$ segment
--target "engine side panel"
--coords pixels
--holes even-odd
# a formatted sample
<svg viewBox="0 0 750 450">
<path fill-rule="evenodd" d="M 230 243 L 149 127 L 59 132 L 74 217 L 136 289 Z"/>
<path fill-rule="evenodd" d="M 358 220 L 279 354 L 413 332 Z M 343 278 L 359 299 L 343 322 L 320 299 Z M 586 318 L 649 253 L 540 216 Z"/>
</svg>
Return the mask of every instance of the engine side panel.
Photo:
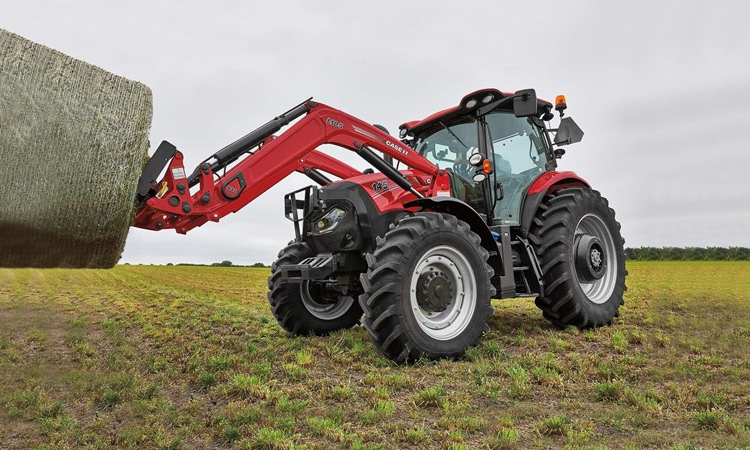
<svg viewBox="0 0 750 450">
<path fill-rule="evenodd" d="M 348 180 L 336 182 L 319 189 L 318 198 L 322 203 L 305 217 L 306 229 L 310 230 L 303 239 L 318 253 L 327 252 L 369 252 L 374 250 L 376 238 L 385 234 L 398 216 L 406 213 L 400 199 L 406 197 L 413 199 L 414 195 L 397 187 L 379 193 L 377 187 L 373 190 L 372 186 L 383 181 L 383 174 L 371 174 L 356 178 L 365 180 L 365 186 Z M 347 212 L 341 224 L 331 232 L 320 234 L 315 232 L 315 222 L 334 206 L 338 206 Z"/>
<path fill-rule="evenodd" d="M 328 185 L 320 190 L 324 192 L 334 189 L 338 192 L 341 188 L 337 186 L 344 185 L 349 186 L 342 189 L 353 189 L 352 185 L 359 187 L 366 196 L 370 198 L 379 213 L 404 209 L 404 203 L 417 199 L 415 195 L 403 189 L 385 175 L 381 173 L 372 173 L 349 178 L 345 180 L 337 181 Z M 427 197 L 431 196 L 434 181 L 435 189 L 449 192 L 450 189 L 447 178 L 439 177 L 437 181 L 430 176 L 415 170 L 400 171 L 405 176 L 418 192 Z"/>
</svg>

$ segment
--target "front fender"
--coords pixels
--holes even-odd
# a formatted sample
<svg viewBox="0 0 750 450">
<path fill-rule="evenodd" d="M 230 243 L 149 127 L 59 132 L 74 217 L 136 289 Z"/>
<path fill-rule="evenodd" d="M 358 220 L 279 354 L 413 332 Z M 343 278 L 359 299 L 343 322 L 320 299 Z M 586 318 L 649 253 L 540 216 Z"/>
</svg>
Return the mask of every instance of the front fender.
<svg viewBox="0 0 750 450">
<path fill-rule="evenodd" d="M 463 201 L 450 197 L 433 197 L 414 200 L 403 205 L 407 208 L 419 207 L 425 210 L 450 214 L 465 222 L 470 226 L 471 230 L 479 236 L 481 240 L 481 244 L 489 253 L 489 257 L 488 262 L 495 271 L 495 277 L 504 274 L 502 262 L 502 259 L 499 253 L 497 243 L 493 236 L 491 231 L 486 222 L 473 208 Z"/>
</svg>

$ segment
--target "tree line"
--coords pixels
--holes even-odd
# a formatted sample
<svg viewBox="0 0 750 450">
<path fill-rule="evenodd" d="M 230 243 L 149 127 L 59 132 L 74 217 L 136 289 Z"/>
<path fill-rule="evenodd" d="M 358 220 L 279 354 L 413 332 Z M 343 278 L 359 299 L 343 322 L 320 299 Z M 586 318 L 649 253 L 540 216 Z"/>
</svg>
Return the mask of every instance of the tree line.
<svg viewBox="0 0 750 450">
<path fill-rule="evenodd" d="M 744 247 L 640 247 L 636 248 L 625 248 L 627 260 L 652 260 L 675 261 L 685 260 L 686 261 L 746 261 L 750 260 L 750 248 Z"/>
<path fill-rule="evenodd" d="M 225 260 L 221 262 L 216 262 L 209 264 L 187 263 L 177 263 L 176 266 L 200 266 L 223 267 L 245 267 L 266 268 L 271 267 L 259 262 L 249 265 L 243 265 L 235 264 L 228 260 Z M 168 263 L 165 265 L 170 266 L 175 265 L 171 263 Z"/>
</svg>

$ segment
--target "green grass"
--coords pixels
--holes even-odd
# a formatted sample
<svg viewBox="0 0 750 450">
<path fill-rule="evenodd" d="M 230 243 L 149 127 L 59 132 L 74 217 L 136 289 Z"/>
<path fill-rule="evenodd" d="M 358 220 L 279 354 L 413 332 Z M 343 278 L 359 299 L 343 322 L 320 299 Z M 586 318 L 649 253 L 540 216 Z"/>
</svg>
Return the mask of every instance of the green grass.
<svg viewBox="0 0 750 450">
<path fill-rule="evenodd" d="M 631 262 L 626 302 L 614 326 L 585 331 L 554 329 L 528 299 L 494 300 L 495 311 L 482 344 L 457 361 L 421 362 L 413 366 L 395 366 L 378 354 L 361 326 L 324 337 L 298 338 L 284 333 L 270 313 L 265 295 L 267 269 L 189 267 L 119 266 L 112 270 L 0 270 L 0 448 L 255 448 L 259 449 L 534 448 L 740 448 L 750 442 L 750 361 L 750 262 Z"/>
</svg>

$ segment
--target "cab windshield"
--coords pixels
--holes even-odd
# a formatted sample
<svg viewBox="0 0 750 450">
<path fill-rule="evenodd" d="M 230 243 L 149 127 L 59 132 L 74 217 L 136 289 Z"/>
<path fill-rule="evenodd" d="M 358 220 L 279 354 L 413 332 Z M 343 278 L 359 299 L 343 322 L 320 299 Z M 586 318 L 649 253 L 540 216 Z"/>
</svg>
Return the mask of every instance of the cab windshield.
<svg viewBox="0 0 750 450">
<path fill-rule="evenodd" d="M 452 196 L 467 203 L 480 212 L 484 210 L 484 203 L 481 185 L 474 182 L 472 178 L 476 169 L 469 164 L 469 157 L 473 154 L 478 152 L 478 130 L 475 116 L 463 116 L 446 123 L 439 122 L 414 137 L 414 149 L 435 165 L 442 169 L 448 169 L 451 180 Z"/>
<path fill-rule="evenodd" d="M 547 149 L 541 131 L 530 118 L 516 117 L 512 111 L 497 110 L 483 116 L 481 120 L 486 123 L 487 155 L 493 162 L 493 173 L 490 177 L 495 189 L 492 199 L 502 199 L 494 205 L 493 216 L 503 224 L 518 224 L 524 194 L 530 185 L 545 169 L 548 159 Z M 448 170 L 451 180 L 452 196 L 467 203 L 480 212 L 484 212 L 484 193 L 481 184 L 472 181 L 477 169 L 469 164 L 470 156 L 479 151 L 478 139 L 481 134 L 476 116 L 468 115 L 453 119 L 448 122 L 437 122 L 414 137 L 414 149 L 439 168 Z"/>
</svg>

